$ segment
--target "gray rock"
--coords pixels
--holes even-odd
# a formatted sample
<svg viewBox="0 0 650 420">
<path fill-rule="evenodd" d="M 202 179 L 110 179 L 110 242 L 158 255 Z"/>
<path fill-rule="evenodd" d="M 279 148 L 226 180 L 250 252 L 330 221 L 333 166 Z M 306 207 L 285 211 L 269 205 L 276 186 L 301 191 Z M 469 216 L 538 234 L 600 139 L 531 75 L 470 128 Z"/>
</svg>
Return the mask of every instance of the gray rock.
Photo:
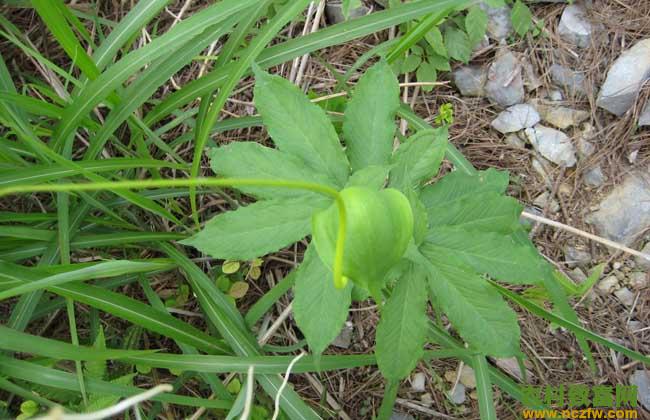
<svg viewBox="0 0 650 420">
<path fill-rule="evenodd" d="M 420 372 L 414 374 L 411 379 L 411 387 L 413 391 L 418 392 L 424 392 L 425 390 L 425 381 L 426 379 L 424 373 Z"/>
<path fill-rule="evenodd" d="M 465 386 L 459 382 L 455 388 L 446 393 L 450 401 L 457 405 L 463 404 L 466 400 Z"/>
<path fill-rule="evenodd" d="M 346 321 L 345 325 L 338 336 L 334 340 L 332 343 L 334 346 L 345 349 L 349 348 L 351 344 L 353 331 L 353 325 L 350 321 Z"/>
<path fill-rule="evenodd" d="M 562 39 L 581 48 L 585 48 L 589 46 L 591 42 L 593 30 L 592 24 L 587 20 L 585 8 L 578 4 L 570 4 L 564 9 L 558 28 L 558 33 Z"/>
<path fill-rule="evenodd" d="M 626 51 L 614 62 L 609 70 L 605 81 L 600 91 L 597 102 L 598 106 L 618 116 L 622 115 L 632 107 L 638 96 L 640 90 L 645 81 L 650 77 L 650 38 L 636 43 L 633 47 Z"/>
<path fill-rule="evenodd" d="M 557 101 L 555 102 L 562 101 L 564 98 L 561 91 L 556 89 L 549 91 L 548 94 L 548 98 L 552 101 Z"/>
<path fill-rule="evenodd" d="M 559 106 L 550 106 L 542 105 L 537 107 L 542 119 L 555 127 L 562 129 L 566 129 L 579 124 L 589 118 L 590 114 L 588 112 L 567 107 Z"/>
<path fill-rule="evenodd" d="M 511 17 L 511 10 L 509 6 L 505 6 L 496 8 L 488 6 L 485 2 L 480 2 L 480 7 L 487 13 L 488 17 L 487 32 L 490 37 L 498 41 L 505 39 L 512 33 L 513 29 Z"/>
<path fill-rule="evenodd" d="M 590 265 L 592 261 L 592 255 L 586 250 L 580 249 L 574 246 L 569 245 L 564 248 L 565 259 L 565 263 L 570 267 L 580 266 L 583 267 Z"/>
<path fill-rule="evenodd" d="M 650 101 L 648 101 L 648 102 L 642 111 L 639 117 L 639 121 L 638 122 L 639 126 L 650 126 Z"/>
<path fill-rule="evenodd" d="M 498 131 L 504 134 L 515 132 L 531 127 L 540 122 L 540 116 L 535 108 L 528 104 L 517 104 L 500 113 L 496 119 L 492 121 L 491 125 Z"/>
<path fill-rule="evenodd" d="M 512 376 L 513 376 L 522 382 L 523 379 L 522 371 L 516 357 L 510 358 L 504 358 L 496 359 L 496 365 Z M 526 369 L 526 378 L 529 379 L 533 376 L 532 372 Z"/>
<path fill-rule="evenodd" d="M 552 81 L 559 86 L 565 89 L 569 94 L 577 96 L 580 95 L 587 96 L 587 82 L 585 76 L 582 74 L 557 64 L 553 64 L 549 69 Z"/>
<path fill-rule="evenodd" d="M 525 93 L 523 83 L 521 64 L 512 52 L 507 52 L 498 57 L 489 67 L 485 89 L 487 96 L 490 101 L 503 107 L 508 107 L 523 102 Z"/>
<path fill-rule="evenodd" d="M 550 194 L 547 190 L 534 199 L 533 204 L 541 210 L 548 208 L 550 212 L 554 213 L 560 210 L 559 203 L 554 199 L 550 197 Z"/>
<path fill-rule="evenodd" d="M 600 166 L 596 166 L 589 169 L 584 172 L 583 177 L 584 183 L 588 186 L 592 187 L 597 188 L 603 185 L 606 180 L 606 178 Z"/>
<path fill-rule="evenodd" d="M 646 259 L 639 257 L 635 257 L 635 261 L 638 267 L 639 267 L 645 270 L 650 270 L 650 261 Z M 643 253 L 647 255 L 650 255 L 650 242 L 649 242 L 644 245 L 644 246 L 641 251 Z"/>
<path fill-rule="evenodd" d="M 647 371 L 643 370 L 637 370 L 630 376 L 629 383 L 637 386 L 637 397 L 638 401 L 646 410 L 650 410 L 650 375 Z"/>
<path fill-rule="evenodd" d="M 527 91 L 531 92 L 537 89 L 543 85 L 543 84 L 539 77 L 537 73 L 530 62 L 526 60 L 523 64 L 523 69 L 524 85 Z"/>
<path fill-rule="evenodd" d="M 648 286 L 648 274 L 645 272 L 640 272 L 636 271 L 638 272 L 633 272 L 629 274 L 629 284 L 632 288 L 637 289 L 642 289 Z"/>
<path fill-rule="evenodd" d="M 504 140 L 507 145 L 517 148 L 525 148 L 525 143 L 521 140 L 517 134 L 513 133 L 511 133 L 506 136 L 505 140 Z"/>
<path fill-rule="evenodd" d="M 473 389 L 476 388 L 476 379 L 474 371 L 471 367 L 467 365 L 463 365 L 461 371 L 459 380 L 462 385 L 469 389 Z"/>
<path fill-rule="evenodd" d="M 637 173 L 628 176 L 624 182 L 613 190 L 609 194 L 600 204 L 599 210 L 589 215 L 586 220 L 594 226 L 599 234 L 615 241 L 630 245 L 637 236 L 650 226 L 650 174 Z"/>
<path fill-rule="evenodd" d="M 627 288 L 625 287 L 615 291 L 614 294 L 625 306 L 632 306 L 634 303 L 636 297 L 635 293 L 634 293 Z"/>
<path fill-rule="evenodd" d="M 577 137 L 576 143 L 578 155 L 581 159 L 585 159 L 593 155 L 596 151 L 596 147 L 589 141 L 595 137 L 595 130 L 591 124 L 586 123 L 582 126 L 585 127 L 581 131 Z"/>
<path fill-rule="evenodd" d="M 543 157 L 560 166 L 567 167 L 573 167 L 576 163 L 576 157 L 574 147 L 569 138 L 562 132 L 539 124 L 534 127 L 525 130 L 526 136 L 537 152 L 539 152 Z"/>
<path fill-rule="evenodd" d="M 484 89 L 487 78 L 487 72 L 483 67 L 473 66 L 463 66 L 453 71 L 453 75 L 454 83 L 463 96 L 478 97 L 482 97 L 486 95 Z"/>
<path fill-rule="evenodd" d="M 344 15 L 341 2 L 328 1 L 325 8 L 325 13 L 327 20 L 328 24 L 335 24 L 344 22 L 346 20 Z M 354 19 L 359 17 L 364 16 L 370 12 L 370 10 L 367 6 L 361 6 L 350 10 L 350 14 L 349 18 Z"/>
<path fill-rule="evenodd" d="M 618 288 L 618 279 L 615 275 L 611 275 L 599 281 L 596 287 L 598 291 L 602 293 L 607 294 L 611 293 Z"/>
</svg>

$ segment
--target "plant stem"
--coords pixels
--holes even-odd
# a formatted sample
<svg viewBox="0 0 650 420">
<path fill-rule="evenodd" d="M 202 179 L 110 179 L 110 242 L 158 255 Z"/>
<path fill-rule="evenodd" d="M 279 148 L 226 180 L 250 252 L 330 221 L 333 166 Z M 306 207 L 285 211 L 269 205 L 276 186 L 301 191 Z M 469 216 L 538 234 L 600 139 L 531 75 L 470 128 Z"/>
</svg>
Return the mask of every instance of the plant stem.
<svg viewBox="0 0 650 420">
<path fill-rule="evenodd" d="M 379 420 L 388 420 L 391 418 L 399 387 L 399 380 L 388 380 L 387 382 L 379 412 L 377 418 Z"/>
</svg>

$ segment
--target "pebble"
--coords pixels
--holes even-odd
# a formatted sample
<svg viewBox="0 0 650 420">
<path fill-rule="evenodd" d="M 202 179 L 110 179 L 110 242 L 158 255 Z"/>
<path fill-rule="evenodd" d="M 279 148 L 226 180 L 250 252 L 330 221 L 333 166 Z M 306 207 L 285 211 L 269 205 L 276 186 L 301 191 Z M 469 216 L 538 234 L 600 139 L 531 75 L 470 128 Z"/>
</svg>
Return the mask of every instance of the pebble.
<svg viewBox="0 0 650 420">
<path fill-rule="evenodd" d="M 325 13 L 327 20 L 329 24 L 335 24 L 345 22 L 345 18 L 342 7 L 342 3 L 336 2 L 328 1 L 325 8 Z M 359 17 L 364 16 L 370 12 L 369 8 L 363 5 L 356 8 L 351 9 L 349 15 L 349 19 L 354 19 Z"/>
<path fill-rule="evenodd" d="M 569 245 L 564 248 L 565 259 L 565 263 L 570 267 L 574 267 L 578 266 L 583 267 L 590 265 L 592 262 L 592 255 L 586 250 L 580 249 L 574 246 Z"/>
<path fill-rule="evenodd" d="M 636 370 L 630 377 L 629 381 L 631 385 L 637 385 L 637 397 L 638 401 L 646 410 L 650 410 L 650 375 L 647 371 L 643 370 Z"/>
<path fill-rule="evenodd" d="M 416 392 L 424 392 L 425 390 L 425 381 L 426 379 L 424 373 L 420 372 L 414 374 L 411 379 L 411 386 L 413 391 Z"/>
<path fill-rule="evenodd" d="M 585 111 L 562 106 L 547 106 L 541 105 L 536 108 L 538 109 L 542 119 L 546 122 L 560 129 L 566 129 L 579 124 L 589 118 L 590 114 Z"/>
<path fill-rule="evenodd" d="M 465 386 L 462 383 L 458 383 L 454 389 L 446 393 L 450 401 L 457 405 L 463 404 L 466 400 Z"/>
<path fill-rule="evenodd" d="M 596 287 L 599 291 L 605 294 L 612 293 L 618 286 L 618 279 L 615 275 L 611 275 L 606 277 L 599 282 Z"/>
<path fill-rule="evenodd" d="M 560 209 L 559 203 L 554 199 L 550 199 L 550 192 L 544 192 L 538 196 L 533 202 L 533 204 L 542 210 L 546 209 L 548 207 L 549 212 L 555 213 L 559 211 Z"/>
<path fill-rule="evenodd" d="M 564 97 L 561 91 L 556 89 L 554 89 L 548 92 L 548 98 L 552 101 L 556 101 L 556 102 L 564 100 Z"/>
<path fill-rule="evenodd" d="M 606 180 L 606 178 L 600 166 L 595 166 L 585 171 L 583 175 L 583 180 L 586 185 L 592 187 L 597 188 L 602 186 Z"/>
<path fill-rule="evenodd" d="M 578 4 L 569 4 L 564 10 L 562 14 L 558 28 L 558 33 L 562 39 L 581 48 L 585 48 L 589 46 L 591 42 L 593 30 L 592 24 L 587 20 L 585 8 Z"/>
<path fill-rule="evenodd" d="M 415 418 L 409 414 L 395 411 L 391 414 L 390 420 L 415 420 Z"/>
<path fill-rule="evenodd" d="M 549 68 L 552 81 L 556 84 L 563 88 L 572 95 L 578 95 L 587 96 L 587 82 L 584 75 L 557 64 L 554 64 Z"/>
<path fill-rule="evenodd" d="M 454 83 L 463 96 L 476 97 L 481 97 L 485 96 L 485 91 L 484 89 L 487 78 L 487 72 L 483 67 L 475 66 L 462 66 L 453 71 L 453 75 Z"/>
<path fill-rule="evenodd" d="M 635 261 L 638 267 L 639 267 L 645 270 L 650 270 L 650 261 L 644 258 L 639 257 L 635 257 Z M 647 255 L 650 255 L 650 242 L 647 242 L 641 250 L 641 252 Z"/>
<path fill-rule="evenodd" d="M 515 132 L 532 127 L 540 122 L 540 116 L 535 107 L 528 104 L 518 104 L 508 108 L 499 114 L 496 119 L 492 121 L 491 125 L 498 131 L 504 134 Z"/>
<path fill-rule="evenodd" d="M 567 135 L 562 132 L 555 129 L 538 124 L 534 127 L 525 130 L 526 136 L 537 152 L 539 152 L 543 157 L 560 166 L 565 167 L 573 167 L 576 163 L 575 149 Z"/>
<path fill-rule="evenodd" d="M 634 105 L 641 88 L 645 82 L 650 76 L 650 39 L 646 39 L 638 42 L 614 61 L 607 74 L 606 79 L 599 93 L 597 103 L 598 106 L 618 116 L 622 115 L 626 112 Z"/>
<path fill-rule="evenodd" d="M 345 349 L 349 348 L 351 344 L 353 331 L 353 325 L 351 321 L 346 321 L 345 325 L 338 336 L 334 340 L 332 343 L 334 346 Z"/>
<path fill-rule="evenodd" d="M 485 87 L 485 91 L 487 96 L 490 101 L 504 108 L 523 102 L 525 93 L 523 83 L 521 64 L 512 52 L 508 51 L 497 58 L 489 67 Z"/>
<path fill-rule="evenodd" d="M 505 139 L 505 143 L 510 146 L 517 148 L 525 148 L 525 144 L 516 133 L 511 133 L 507 135 Z"/>
<path fill-rule="evenodd" d="M 475 375 L 473 369 L 469 366 L 465 364 L 461 369 L 460 378 L 460 383 L 464 385 L 467 389 L 472 389 L 476 388 L 476 380 Z"/>
<path fill-rule="evenodd" d="M 641 126 L 650 126 L 650 101 L 649 101 L 644 108 L 641 113 L 639 117 L 638 125 Z"/>
<path fill-rule="evenodd" d="M 626 287 L 624 287 L 615 291 L 614 290 L 614 294 L 625 306 L 629 306 L 628 307 L 633 305 L 636 297 L 636 295 Z"/>
<path fill-rule="evenodd" d="M 486 2 L 482 2 L 478 5 L 488 14 L 487 34 L 492 38 L 498 41 L 506 39 L 511 34 L 513 30 L 510 7 L 506 5 L 502 7 L 490 7 Z"/>
<path fill-rule="evenodd" d="M 629 274 L 629 284 L 631 288 L 638 289 L 642 289 L 648 287 L 648 276 L 646 272 L 633 272 Z"/>
<path fill-rule="evenodd" d="M 599 210 L 587 216 L 586 221 L 594 226 L 599 235 L 629 246 L 635 239 L 639 233 L 650 227 L 650 173 L 636 173 L 630 175 L 619 185 L 611 191 L 599 205 Z"/>
</svg>

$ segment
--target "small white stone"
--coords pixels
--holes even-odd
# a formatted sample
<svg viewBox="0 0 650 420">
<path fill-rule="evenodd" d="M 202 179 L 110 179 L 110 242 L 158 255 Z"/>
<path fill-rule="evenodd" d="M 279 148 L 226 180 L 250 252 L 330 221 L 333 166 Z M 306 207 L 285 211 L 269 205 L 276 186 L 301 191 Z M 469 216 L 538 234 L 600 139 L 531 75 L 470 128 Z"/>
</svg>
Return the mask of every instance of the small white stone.
<svg viewBox="0 0 650 420">
<path fill-rule="evenodd" d="M 418 372 L 413 375 L 411 381 L 411 386 L 413 391 L 418 392 L 424 392 L 425 390 L 425 382 L 426 378 L 424 374 L 425 373 Z"/>
<path fill-rule="evenodd" d="M 561 131 L 538 124 L 534 127 L 525 130 L 526 136 L 535 149 L 545 158 L 558 165 L 564 167 L 571 167 L 575 165 L 577 161 L 574 148 L 568 136 Z"/>
<path fill-rule="evenodd" d="M 618 280 L 616 276 L 612 275 L 610 275 L 599 282 L 596 287 L 599 291 L 605 294 L 609 294 L 610 293 L 618 287 Z"/>
<path fill-rule="evenodd" d="M 642 289 L 648 286 L 648 277 L 647 279 L 648 274 L 645 272 L 633 272 L 629 274 L 629 283 L 632 288 L 637 289 Z"/>
<path fill-rule="evenodd" d="M 534 107 L 528 104 L 519 104 L 512 106 L 499 114 L 496 119 L 492 121 L 491 125 L 498 131 L 504 134 L 515 132 L 531 127 L 540 122 L 540 115 Z"/>
<path fill-rule="evenodd" d="M 583 7 L 577 4 L 572 4 L 567 6 L 563 12 L 558 28 L 558 31 L 561 37 L 567 41 L 579 47 L 584 48 L 588 47 L 590 43 L 593 30 L 591 23 L 587 20 L 585 11 Z"/>
<path fill-rule="evenodd" d="M 614 295 L 626 306 L 632 306 L 634 303 L 636 297 L 634 293 L 627 288 L 622 288 L 614 292 Z"/>
<path fill-rule="evenodd" d="M 471 367 L 467 365 L 463 365 L 460 375 L 460 383 L 464 385 L 466 388 L 471 389 L 476 388 L 476 380 L 474 372 Z"/>
<path fill-rule="evenodd" d="M 450 401 L 457 405 L 463 404 L 464 403 L 466 399 L 465 388 L 462 383 L 458 383 L 454 389 L 449 392 L 446 393 Z"/>
</svg>

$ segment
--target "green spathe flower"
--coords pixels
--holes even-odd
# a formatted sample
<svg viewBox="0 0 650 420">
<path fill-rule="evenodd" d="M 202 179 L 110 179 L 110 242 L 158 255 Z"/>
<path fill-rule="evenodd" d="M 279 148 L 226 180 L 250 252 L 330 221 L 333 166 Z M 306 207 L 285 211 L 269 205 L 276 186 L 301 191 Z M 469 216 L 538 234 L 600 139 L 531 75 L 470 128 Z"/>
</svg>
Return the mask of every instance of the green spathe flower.
<svg viewBox="0 0 650 420">
<path fill-rule="evenodd" d="M 340 288 L 345 286 L 348 279 L 352 280 L 355 284 L 368 290 L 374 295 L 379 291 L 386 273 L 402 258 L 413 235 L 413 214 L 408 200 L 400 191 L 393 189 L 376 190 L 362 187 L 349 187 L 340 192 L 346 211 L 346 227 L 342 269 L 344 278 L 336 286 Z M 322 261 L 330 268 L 334 267 L 335 251 L 339 220 L 338 210 L 336 204 L 312 216 L 312 234 L 316 249 Z"/>
</svg>

